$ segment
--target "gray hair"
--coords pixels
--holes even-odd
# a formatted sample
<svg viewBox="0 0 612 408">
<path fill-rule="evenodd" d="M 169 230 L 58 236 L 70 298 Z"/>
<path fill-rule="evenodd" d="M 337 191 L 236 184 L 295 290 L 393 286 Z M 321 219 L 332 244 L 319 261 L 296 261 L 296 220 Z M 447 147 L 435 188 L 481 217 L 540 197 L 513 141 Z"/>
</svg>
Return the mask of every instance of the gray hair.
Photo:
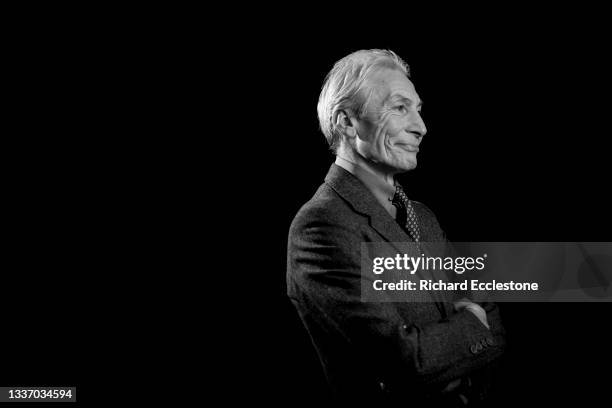
<svg viewBox="0 0 612 408">
<path fill-rule="evenodd" d="M 373 89 L 366 90 L 364 85 L 368 76 L 372 73 L 382 68 L 397 69 L 409 77 L 409 66 L 391 50 L 370 49 L 357 51 L 339 60 L 327 75 L 319 99 L 317 108 L 320 127 L 329 144 L 331 150 L 335 153 L 340 145 L 341 135 L 336 127 L 336 118 L 339 111 L 346 109 L 353 111 L 358 117 L 362 117 L 366 112 L 366 108 L 373 92 Z"/>
</svg>

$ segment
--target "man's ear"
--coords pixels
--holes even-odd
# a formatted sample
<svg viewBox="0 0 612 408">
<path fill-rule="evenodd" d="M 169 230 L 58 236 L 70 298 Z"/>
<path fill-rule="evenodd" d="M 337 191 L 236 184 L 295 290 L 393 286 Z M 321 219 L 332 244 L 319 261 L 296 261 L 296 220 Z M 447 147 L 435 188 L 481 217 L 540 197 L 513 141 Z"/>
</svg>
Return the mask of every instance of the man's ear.
<svg viewBox="0 0 612 408">
<path fill-rule="evenodd" d="M 343 134 L 350 138 L 353 138 L 357 136 L 356 123 L 346 110 L 339 110 L 336 116 L 336 128 L 340 130 Z"/>
</svg>

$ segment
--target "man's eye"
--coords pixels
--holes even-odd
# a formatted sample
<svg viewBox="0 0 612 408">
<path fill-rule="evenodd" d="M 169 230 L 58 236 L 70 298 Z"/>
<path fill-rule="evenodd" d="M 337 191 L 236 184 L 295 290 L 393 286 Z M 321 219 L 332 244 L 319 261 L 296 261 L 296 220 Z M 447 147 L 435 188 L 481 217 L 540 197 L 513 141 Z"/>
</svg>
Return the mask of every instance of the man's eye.
<svg viewBox="0 0 612 408">
<path fill-rule="evenodd" d="M 399 105 L 394 108 L 400 112 L 405 112 L 406 110 L 406 109 L 405 105 Z"/>
</svg>

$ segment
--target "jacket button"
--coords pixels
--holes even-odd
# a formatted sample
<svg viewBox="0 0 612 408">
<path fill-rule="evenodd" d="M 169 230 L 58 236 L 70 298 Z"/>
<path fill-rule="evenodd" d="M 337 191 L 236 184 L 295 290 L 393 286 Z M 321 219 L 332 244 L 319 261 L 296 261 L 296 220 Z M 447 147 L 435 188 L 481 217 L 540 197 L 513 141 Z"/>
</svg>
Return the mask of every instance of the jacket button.
<svg viewBox="0 0 612 408">
<path fill-rule="evenodd" d="M 470 347 L 470 352 L 471 350 L 472 354 L 478 354 L 478 349 L 477 349 L 475 344 L 472 344 Z"/>
<path fill-rule="evenodd" d="M 483 347 L 481 343 L 477 343 L 476 342 L 475 347 L 477 351 L 477 352 L 481 352 L 483 349 Z"/>
<path fill-rule="evenodd" d="M 379 382 L 379 386 L 381 390 L 381 391 L 385 391 L 386 387 L 384 383 L 385 382 Z"/>
<path fill-rule="evenodd" d="M 482 348 L 487 348 L 489 345 L 486 338 L 482 338 L 480 342 L 480 344 L 484 347 Z"/>
<path fill-rule="evenodd" d="M 495 342 L 493 338 L 491 337 L 487 337 L 486 340 L 487 344 L 491 346 L 495 345 Z"/>
</svg>

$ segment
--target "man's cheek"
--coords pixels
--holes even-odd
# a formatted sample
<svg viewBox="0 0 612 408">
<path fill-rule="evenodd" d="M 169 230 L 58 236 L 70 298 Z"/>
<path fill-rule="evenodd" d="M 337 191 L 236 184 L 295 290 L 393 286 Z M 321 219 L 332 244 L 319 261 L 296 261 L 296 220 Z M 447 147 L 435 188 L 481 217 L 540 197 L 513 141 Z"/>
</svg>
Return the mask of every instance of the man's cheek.
<svg viewBox="0 0 612 408">
<path fill-rule="evenodd" d="M 380 141 L 380 146 L 390 153 L 392 152 L 396 153 L 397 148 L 394 144 L 395 139 L 398 132 L 394 128 L 391 123 L 388 123 L 385 130 L 381 136 Z"/>
<path fill-rule="evenodd" d="M 377 136 L 376 144 L 377 144 L 379 150 L 384 150 L 387 145 L 388 147 L 389 137 L 389 126 L 388 115 L 383 115 L 380 120 L 379 125 L 376 132 Z"/>
</svg>

